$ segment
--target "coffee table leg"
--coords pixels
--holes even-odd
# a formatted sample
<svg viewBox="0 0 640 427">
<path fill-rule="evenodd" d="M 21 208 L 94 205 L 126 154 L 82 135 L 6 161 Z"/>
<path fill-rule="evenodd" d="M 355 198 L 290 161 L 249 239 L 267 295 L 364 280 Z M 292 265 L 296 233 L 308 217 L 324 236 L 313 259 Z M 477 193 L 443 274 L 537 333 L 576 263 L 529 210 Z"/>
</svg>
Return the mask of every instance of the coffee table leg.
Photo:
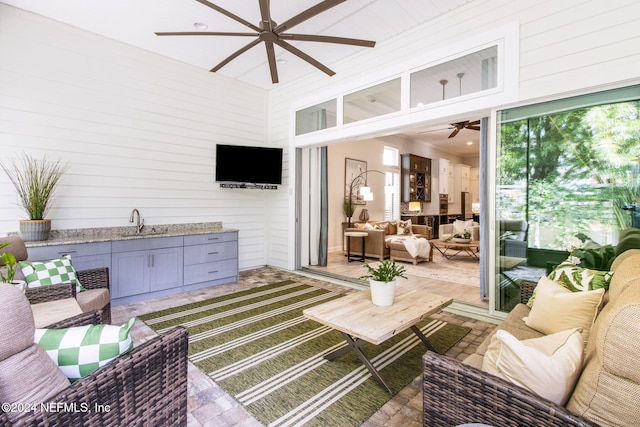
<svg viewBox="0 0 640 427">
<path fill-rule="evenodd" d="M 325 359 L 330 361 L 340 356 L 352 351 L 356 354 L 377 382 L 387 390 L 392 395 L 393 391 L 380 375 L 373 365 L 362 352 L 360 348 L 366 341 L 358 339 L 354 339 L 349 335 L 343 332 L 340 332 L 348 345 L 337 350 L 329 354 L 324 356 Z"/>
<path fill-rule="evenodd" d="M 426 336 L 421 332 L 419 328 L 414 325 L 415 326 L 411 326 L 411 329 L 418 337 L 427 347 L 430 350 L 439 354 L 440 354 L 438 350 L 437 350 Z"/>
</svg>

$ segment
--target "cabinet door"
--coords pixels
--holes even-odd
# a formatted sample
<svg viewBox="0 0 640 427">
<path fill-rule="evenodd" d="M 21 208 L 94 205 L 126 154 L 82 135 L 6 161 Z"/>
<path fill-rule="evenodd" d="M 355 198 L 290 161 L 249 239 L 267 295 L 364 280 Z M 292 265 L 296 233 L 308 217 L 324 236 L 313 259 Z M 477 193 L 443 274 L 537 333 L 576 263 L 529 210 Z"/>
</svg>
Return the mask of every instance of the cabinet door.
<svg viewBox="0 0 640 427">
<path fill-rule="evenodd" d="M 128 252 L 113 253 L 112 257 L 112 275 L 113 279 L 111 288 L 112 294 L 112 298 L 117 298 L 144 293 L 149 291 L 149 277 L 148 279 L 150 260 L 149 251 L 134 251 Z"/>
<path fill-rule="evenodd" d="M 150 251 L 148 256 L 150 257 L 149 266 L 149 285 L 150 291 L 154 291 L 179 287 L 182 285 L 183 273 L 183 252 L 182 248 L 170 248 L 166 249 L 161 249 Z"/>
</svg>

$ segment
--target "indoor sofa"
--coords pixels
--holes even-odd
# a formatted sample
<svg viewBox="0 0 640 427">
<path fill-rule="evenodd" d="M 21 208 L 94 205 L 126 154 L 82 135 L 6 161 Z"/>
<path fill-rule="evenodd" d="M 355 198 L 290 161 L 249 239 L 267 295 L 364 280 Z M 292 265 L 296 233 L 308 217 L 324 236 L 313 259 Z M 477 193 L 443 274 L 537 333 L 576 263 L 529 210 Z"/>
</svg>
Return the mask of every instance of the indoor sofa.
<svg viewBox="0 0 640 427">
<path fill-rule="evenodd" d="M 463 363 L 429 351 L 423 356 L 424 374 L 424 425 L 432 427 L 457 425 L 472 422 L 498 426 L 619 426 L 640 425 L 640 408 L 636 403 L 640 395 L 640 378 L 638 372 L 640 349 L 637 338 L 640 334 L 640 249 L 631 249 L 618 256 L 611 267 L 613 274 L 608 291 L 602 300 L 606 303 L 593 322 L 584 351 L 584 362 L 578 365 L 578 378 L 573 389 L 568 389 L 567 403 L 562 406 L 524 388 L 481 369 L 494 335 L 500 330 L 507 331 L 519 340 L 540 337 L 544 335 L 526 325 L 523 318 L 531 315 L 531 310 L 525 303 L 530 297 L 536 284 L 524 280 L 521 289 L 521 301 L 488 338 Z"/>
<path fill-rule="evenodd" d="M 366 232 L 368 236 L 364 239 L 365 247 L 365 257 L 377 258 L 381 261 L 390 257 L 391 253 L 389 242 L 394 237 L 411 235 L 416 237 L 431 238 L 431 227 L 424 225 L 418 225 L 403 221 L 382 221 L 378 222 L 370 221 L 365 223 L 353 223 L 351 228 L 345 228 L 345 232 L 355 231 L 358 232 Z M 362 238 L 351 238 L 349 245 L 352 254 L 357 255 L 362 253 Z M 400 233 L 398 225 L 399 223 L 409 225 L 408 229 L 400 227 Z M 403 230 L 409 230 L 406 234 Z"/>
</svg>

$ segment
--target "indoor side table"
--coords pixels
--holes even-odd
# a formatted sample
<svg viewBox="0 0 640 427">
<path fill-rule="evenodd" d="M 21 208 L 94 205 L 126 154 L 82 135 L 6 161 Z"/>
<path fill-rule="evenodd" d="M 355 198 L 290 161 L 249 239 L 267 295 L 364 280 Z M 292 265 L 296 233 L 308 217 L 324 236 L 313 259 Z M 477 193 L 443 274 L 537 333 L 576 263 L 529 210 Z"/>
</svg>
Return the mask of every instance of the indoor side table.
<svg viewBox="0 0 640 427">
<path fill-rule="evenodd" d="M 368 232 L 360 232 L 351 231 L 343 233 L 347 238 L 347 256 L 348 262 L 355 261 L 360 261 L 365 262 L 365 241 L 368 236 Z M 360 237 L 362 240 L 362 255 L 357 257 L 351 257 L 351 238 L 355 237 Z"/>
</svg>

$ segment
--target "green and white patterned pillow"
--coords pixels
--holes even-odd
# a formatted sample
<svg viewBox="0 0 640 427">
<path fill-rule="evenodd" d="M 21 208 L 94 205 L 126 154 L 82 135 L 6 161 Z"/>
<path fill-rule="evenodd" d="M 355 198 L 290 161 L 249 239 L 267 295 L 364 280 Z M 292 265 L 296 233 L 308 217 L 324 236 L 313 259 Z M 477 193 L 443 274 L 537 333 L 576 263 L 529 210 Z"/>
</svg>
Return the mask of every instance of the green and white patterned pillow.
<svg viewBox="0 0 640 427">
<path fill-rule="evenodd" d="M 547 275 L 548 278 L 555 281 L 567 289 L 573 292 L 591 291 L 602 288 L 608 290 L 614 271 L 608 271 L 594 270 L 580 267 L 570 262 L 563 262 L 556 267 L 552 272 Z M 527 303 L 530 308 L 533 306 L 535 299 L 535 289 L 533 294 Z"/>
<path fill-rule="evenodd" d="M 76 272 L 72 264 L 71 258 L 68 254 L 58 259 L 44 262 L 37 262 L 21 261 L 20 265 L 26 281 L 29 288 L 52 285 L 71 282 L 76 284 L 76 293 L 85 290 L 77 278 Z"/>
<path fill-rule="evenodd" d="M 90 325 L 60 329 L 36 329 L 34 341 L 41 346 L 69 380 L 73 382 L 92 373 L 99 368 L 133 348 L 133 343 L 130 335 L 130 331 L 135 321 L 135 316 L 122 326 L 110 325 Z"/>
</svg>

